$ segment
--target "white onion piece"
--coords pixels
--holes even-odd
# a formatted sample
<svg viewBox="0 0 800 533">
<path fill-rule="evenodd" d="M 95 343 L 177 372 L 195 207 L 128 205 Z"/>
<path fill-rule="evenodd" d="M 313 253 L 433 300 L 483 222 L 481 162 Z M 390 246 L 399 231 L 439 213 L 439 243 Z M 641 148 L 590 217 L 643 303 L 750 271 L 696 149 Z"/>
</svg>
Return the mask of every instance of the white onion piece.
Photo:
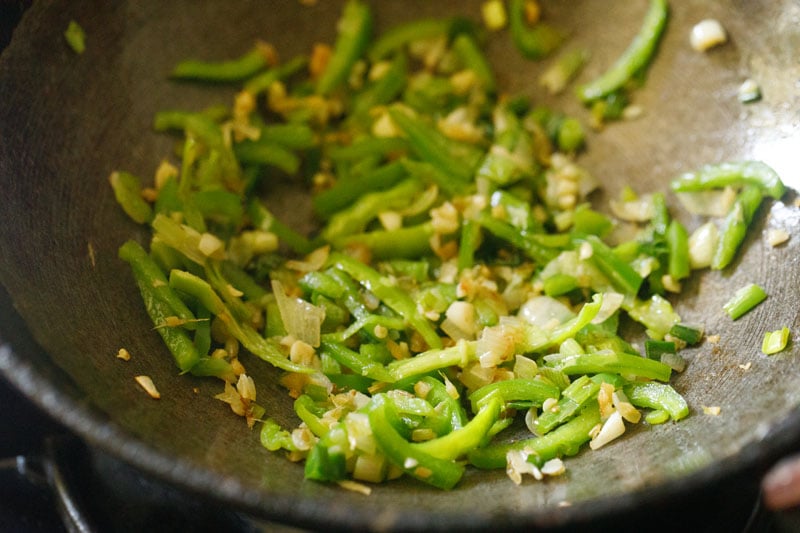
<svg viewBox="0 0 800 533">
<path fill-rule="evenodd" d="M 523 304 L 518 312 L 518 316 L 530 324 L 543 328 L 550 329 L 554 325 L 562 324 L 576 315 L 569 308 L 558 300 L 547 296 L 535 296 Z"/>
<path fill-rule="evenodd" d="M 613 315 L 621 306 L 624 300 L 624 295 L 613 292 L 607 292 L 602 294 L 602 300 L 601 307 L 597 314 L 591 323 L 596 324 L 602 323 Z"/>
<path fill-rule="evenodd" d="M 601 447 L 617 438 L 623 434 L 625 430 L 623 419 L 619 411 L 614 411 L 605 422 L 599 432 L 590 442 L 590 447 L 593 451 Z"/>
<path fill-rule="evenodd" d="M 318 347 L 320 343 L 321 327 L 325 317 L 324 309 L 313 305 L 301 299 L 287 296 L 282 285 L 279 281 L 273 280 L 271 284 L 282 320 L 288 334 L 314 347 Z"/>
<path fill-rule="evenodd" d="M 693 49 L 700 51 L 705 51 L 711 48 L 727 41 L 727 35 L 725 30 L 719 21 L 714 19 L 705 19 L 695 25 L 692 29 L 690 35 L 690 43 Z"/>
<path fill-rule="evenodd" d="M 655 212 L 652 200 L 652 195 L 647 194 L 633 200 L 621 201 L 614 199 L 610 200 L 610 206 L 613 213 L 619 219 L 630 222 L 645 222 L 650 220 L 653 216 Z"/>
<path fill-rule="evenodd" d="M 719 230 L 714 222 L 709 221 L 696 229 L 690 236 L 688 240 L 688 252 L 690 265 L 692 269 L 697 269 L 710 267 L 719 238 Z"/>
<path fill-rule="evenodd" d="M 681 192 L 675 193 L 678 199 L 686 210 L 693 214 L 704 216 L 717 217 L 724 217 L 729 211 L 736 199 L 736 191 L 730 187 L 722 189 L 692 192 Z"/>
</svg>

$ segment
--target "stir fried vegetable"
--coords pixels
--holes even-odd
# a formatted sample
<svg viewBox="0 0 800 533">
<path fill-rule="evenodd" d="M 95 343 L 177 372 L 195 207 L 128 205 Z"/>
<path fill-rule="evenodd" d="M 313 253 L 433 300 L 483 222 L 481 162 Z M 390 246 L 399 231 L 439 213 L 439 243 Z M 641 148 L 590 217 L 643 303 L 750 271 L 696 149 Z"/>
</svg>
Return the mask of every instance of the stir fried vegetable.
<svg viewBox="0 0 800 533">
<path fill-rule="evenodd" d="M 688 364 L 679 350 L 703 340 L 703 326 L 684 324 L 667 297 L 697 268 L 725 268 L 733 260 L 764 196 L 779 198 L 785 189 L 776 174 L 761 162 L 725 163 L 682 175 L 671 184 L 674 191 L 690 196 L 729 187 L 734 195 L 722 225 L 700 235 L 673 218 L 664 195 L 627 193 L 613 208 L 618 218 L 591 207 L 587 197 L 599 183 L 575 158 L 585 141 L 581 122 L 504 93 L 482 49 L 480 33 L 462 19 L 421 19 L 373 37 L 371 9 L 359 0 L 347 2 L 332 50 L 278 64 L 263 43 L 232 62 L 190 61 L 178 64 L 172 76 L 185 80 L 242 85 L 232 106 L 202 110 L 165 110 L 155 117 L 154 129 L 181 135 L 181 162 L 160 167 L 152 188 L 128 172 L 115 172 L 110 180 L 118 201 L 132 220 L 153 230 L 149 249 L 131 240 L 118 253 L 130 265 L 148 313 L 181 371 L 224 381 L 219 397 L 251 425 L 259 424 L 262 445 L 305 463 L 306 478 L 326 482 L 349 479 L 378 482 L 406 474 L 442 490 L 456 487 L 468 463 L 479 468 L 507 468 L 511 479 L 564 471 L 560 458 L 603 446 L 623 434 L 627 424 L 677 421 L 689 415 L 689 406 L 668 381 Z M 666 18 L 666 2 L 653 0 L 641 34 L 610 72 L 580 89 L 584 100 L 608 99 L 651 60 Z M 306 235 L 289 226 L 269 206 L 270 177 L 289 173 L 311 193 L 317 229 Z M 281 428 L 244 367 L 264 362 L 278 368 L 299 420 L 296 428 Z M 513 0 L 509 9 L 510 35 L 528 58 L 545 56 L 561 44 L 562 32 L 523 20 L 524 2 Z M 638 322 L 645 338 L 643 352 L 620 336 L 620 321 Z M 632 240 L 612 243 L 608 237 L 621 220 L 637 228 Z M 580 51 L 553 83 L 560 90 L 586 58 Z M 753 297 L 742 295 L 726 309 L 735 319 L 754 305 Z M 507 428 L 523 417 L 532 435 L 513 441 Z M 784 337 L 764 342 L 767 354 L 784 347 Z"/>
</svg>

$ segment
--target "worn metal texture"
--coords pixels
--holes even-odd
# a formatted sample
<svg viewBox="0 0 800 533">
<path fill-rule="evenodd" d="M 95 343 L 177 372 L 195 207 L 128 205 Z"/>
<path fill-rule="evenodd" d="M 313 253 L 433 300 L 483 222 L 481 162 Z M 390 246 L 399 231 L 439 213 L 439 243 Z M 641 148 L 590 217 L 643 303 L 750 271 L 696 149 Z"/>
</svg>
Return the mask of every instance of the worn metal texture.
<svg viewBox="0 0 800 533">
<path fill-rule="evenodd" d="M 332 41 L 341 4 L 326 0 L 309 7 L 298 2 L 136 1 L 126 2 L 36 2 L 26 14 L 0 59 L 0 185 L 3 221 L 0 225 L 0 369 L 11 382 L 92 444 L 170 482 L 265 517 L 306 527 L 372 529 L 486 529 L 579 526 L 610 516 L 664 503 L 742 474 L 757 475 L 783 453 L 800 444 L 800 351 L 794 342 L 788 351 L 768 358 L 759 351 L 764 331 L 800 327 L 800 209 L 793 204 L 794 193 L 763 208 L 738 260 L 727 272 L 702 272 L 674 302 L 685 321 L 701 323 L 721 340 L 688 351 L 689 367 L 673 383 L 691 404 L 691 416 L 678 423 L 636 428 L 613 445 L 568 459 L 568 476 L 545 483 L 512 484 L 503 472 L 469 471 L 457 489 L 445 493 L 405 479 L 374 487 L 370 497 L 303 480 L 302 467 L 260 447 L 258 437 L 213 396 L 221 389 L 217 383 L 179 375 L 141 306 L 136 287 L 115 250 L 128 237 L 147 238 L 118 208 L 106 177 L 121 168 L 147 177 L 173 148 L 171 139 L 151 131 L 155 111 L 230 102 L 231 90 L 170 82 L 166 75 L 176 62 L 187 57 L 219 59 L 241 55 L 257 37 L 274 43 L 284 58 L 308 50 L 313 41 Z M 792 188 L 800 187 L 800 33 L 800 4 L 792 0 L 675 0 L 666 33 L 644 86 L 634 96 L 644 115 L 589 135 L 589 150 L 578 159 L 604 183 L 598 203 L 628 184 L 641 193 L 665 189 L 672 176 L 705 163 L 755 158 L 771 164 Z M 543 2 L 546 17 L 572 31 L 570 44 L 587 46 L 593 55 L 579 81 L 586 81 L 604 70 L 632 39 L 647 6 L 644 0 Z M 491 36 L 487 51 L 497 66 L 499 85 L 512 92 L 542 95 L 537 78 L 548 62 L 527 62 L 513 48 L 506 33 Z M 479 2 L 374 2 L 379 29 L 419 16 L 458 12 L 479 19 Z M 688 38 L 692 25 L 706 17 L 717 17 L 729 31 L 730 42 L 704 54 L 690 49 Z M 765 303 L 734 323 L 720 309 L 734 291 L 749 282 L 760 283 L 770 296 Z M 258 393 L 270 416 L 288 425 L 293 421 L 291 399 L 276 385 L 263 385 Z M 287 220 L 307 224 L 307 205 L 288 183 L 276 183 L 270 195 L 289 208 Z M 70 19 L 78 20 L 87 32 L 87 52 L 77 56 L 64 45 L 62 33 Z M 586 121 L 588 113 L 570 92 L 559 97 L 536 97 Z M 746 106 L 737 100 L 737 87 L 749 76 L 761 84 L 764 99 Z M 147 398 L 132 378 L 149 374 L 162 392 L 161 401 Z M 774 249 L 765 242 L 765 231 L 775 226 L 793 234 L 788 243 Z M 269 383 L 276 373 L 262 366 L 253 372 L 259 383 Z M 122 346 L 134 356 L 128 363 L 114 358 Z M 703 406 L 720 406 L 720 416 L 704 415 Z"/>
</svg>

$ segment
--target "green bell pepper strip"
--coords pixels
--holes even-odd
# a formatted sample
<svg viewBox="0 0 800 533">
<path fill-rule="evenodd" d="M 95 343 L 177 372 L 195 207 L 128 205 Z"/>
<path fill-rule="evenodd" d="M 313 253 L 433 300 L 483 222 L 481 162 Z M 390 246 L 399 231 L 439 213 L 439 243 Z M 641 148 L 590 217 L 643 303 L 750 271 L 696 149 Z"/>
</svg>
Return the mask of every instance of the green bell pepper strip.
<svg viewBox="0 0 800 533">
<path fill-rule="evenodd" d="M 154 264 L 149 264 L 139 252 L 139 250 L 147 256 L 135 242 L 129 240 L 119 251 L 121 258 L 130 264 L 144 303 L 147 313 L 173 357 L 179 369 L 183 372 L 189 371 L 200 360 L 200 356 L 185 329 L 180 327 L 170 327 L 165 325 L 168 317 L 176 316 L 172 305 L 167 301 L 173 301 L 177 296 L 167 294 L 168 286 L 163 284 L 165 279 L 163 275 Z M 154 267 L 160 275 L 155 275 Z"/>
<path fill-rule="evenodd" d="M 259 140 L 275 143 L 289 149 L 302 150 L 314 147 L 318 143 L 314 131 L 307 124 L 301 123 L 276 123 L 274 124 L 267 124 L 260 128 Z"/>
<path fill-rule="evenodd" d="M 395 125 L 405 134 L 412 152 L 416 154 L 419 159 L 430 163 L 439 169 L 443 173 L 463 182 L 471 182 L 474 172 L 483 156 L 482 151 L 470 145 L 449 139 L 433 127 L 427 124 L 420 118 L 411 116 L 401 109 L 394 107 L 389 107 L 389 114 Z"/>
<path fill-rule="evenodd" d="M 633 77 L 647 66 L 652 58 L 665 28 L 668 16 L 668 5 L 667 0 L 650 0 L 650 4 L 639 31 L 628 47 L 609 69 L 599 77 L 591 82 L 580 87 L 578 93 L 583 102 L 588 103 L 604 97 L 620 89 Z"/>
<path fill-rule="evenodd" d="M 442 342 L 431 323 L 419 312 L 413 299 L 403 290 L 389 282 L 375 270 L 357 260 L 340 253 L 332 253 L 329 259 L 330 263 L 337 268 L 346 272 L 374 294 L 377 298 L 404 318 L 422 337 L 431 348 L 441 348 Z"/>
<path fill-rule="evenodd" d="M 591 401 L 597 398 L 597 395 L 600 389 L 600 384 L 592 381 L 589 377 L 584 375 L 573 381 L 567 388 L 563 390 L 556 409 L 544 411 L 535 422 L 536 432 L 541 435 L 548 433 L 576 415 Z"/>
<path fill-rule="evenodd" d="M 454 179 L 452 175 L 442 170 L 437 166 L 431 163 L 404 158 L 397 162 L 400 163 L 408 174 L 412 177 L 420 180 L 427 184 L 434 184 L 449 197 L 464 196 L 474 190 L 474 182 Z"/>
<path fill-rule="evenodd" d="M 365 51 L 371 36 L 373 21 L 370 7 L 365 3 L 358 0 L 349 0 L 345 5 L 341 16 L 337 24 L 338 34 L 333 48 L 333 52 L 325 69 L 316 84 L 316 92 L 321 95 L 326 96 L 345 82 L 353 66 Z"/>
<path fill-rule="evenodd" d="M 669 381 L 672 370 L 668 365 L 641 356 L 624 353 L 594 353 L 568 357 L 556 364 L 556 368 L 567 375 L 573 375 L 603 373 L 607 372 L 653 379 L 665 382 Z"/>
<path fill-rule="evenodd" d="M 543 280 L 543 291 L 548 296 L 555 297 L 564 295 L 578 288 L 578 279 L 570 275 L 557 273 Z"/>
<path fill-rule="evenodd" d="M 320 346 L 319 351 L 328 355 L 341 364 L 349 368 L 360 375 L 382 382 L 391 382 L 395 380 L 383 365 L 372 360 L 360 353 L 350 349 L 338 342 L 334 342 L 323 340 Z"/>
<path fill-rule="evenodd" d="M 313 197 L 312 202 L 315 212 L 322 217 L 327 218 L 344 208 L 350 205 L 358 198 L 367 193 L 389 189 L 396 185 L 408 175 L 401 162 L 395 161 L 382 166 L 357 178 L 349 180 L 340 180 L 329 189 L 321 192 Z"/>
<path fill-rule="evenodd" d="M 688 249 L 688 233 L 685 227 L 681 223 L 676 220 L 672 220 L 669 224 L 666 234 L 666 238 L 668 249 L 668 271 L 670 276 L 676 281 L 688 277 L 690 273 L 690 267 Z"/>
<path fill-rule="evenodd" d="M 325 436 L 328 432 L 330 428 L 319 420 L 321 419 L 313 412 L 318 409 L 313 399 L 308 394 L 301 394 L 295 401 L 293 407 L 296 414 L 306 425 L 313 434 L 320 438 Z"/>
<path fill-rule="evenodd" d="M 442 18 L 444 19 L 421 19 L 396 26 L 382 33 L 369 48 L 367 56 L 371 63 L 379 61 L 396 52 L 409 43 L 413 41 L 435 38 L 440 36 L 447 37 L 453 24 L 453 19 Z"/>
<path fill-rule="evenodd" d="M 407 178 L 387 190 L 367 193 L 356 200 L 352 205 L 334 214 L 320 233 L 327 242 L 332 242 L 339 238 L 355 233 L 360 233 L 365 229 L 368 223 L 378 216 L 381 212 L 392 209 L 400 209 L 407 206 L 411 202 L 412 198 L 422 190 L 422 183 L 415 179 Z"/>
<path fill-rule="evenodd" d="M 80 54 L 84 53 L 86 48 L 86 33 L 82 26 L 74 20 L 70 20 L 63 34 L 66 41 L 69 46 L 75 53 Z"/>
<path fill-rule="evenodd" d="M 267 90 L 272 83 L 282 80 L 291 76 L 307 65 L 308 59 L 304 56 L 296 56 L 283 64 L 275 66 L 248 79 L 244 86 L 244 89 L 255 96 Z"/>
<path fill-rule="evenodd" d="M 509 443 L 494 444 L 471 451 L 468 455 L 469 464 L 481 469 L 496 469 L 507 468 L 507 452 L 514 450 L 527 450 L 530 454 L 528 461 L 540 466 L 545 462 L 556 457 L 575 455 L 583 444 L 590 440 L 590 431 L 601 422 L 598 406 L 596 402 L 591 402 L 578 415 L 554 430 L 542 436 L 520 440 Z"/>
<path fill-rule="evenodd" d="M 330 268 L 325 273 L 329 275 L 333 280 L 339 284 L 342 290 L 341 296 L 333 298 L 338 302 L 342 304 L 349 312 L 354 317 L 358 320 L 364 320 L 371 316 L 371 312 L 366 306 L 360 293 L 359 285 L 357 281 L 345 271 L 334 268 Z"/>
<path fill-rule="evenodd" d="M 590 235 L 583 238 L 579 238 L 577 242 L 587 242 L 592 248 L 592 254 L 589 259 L 611 282 L 614 286 L 623 293 L 634 297 L 638 292 L 644 279 L 627 263 L 615 255 L 611 249 L 596 236 Z"/>
<path fill-rule="evenodd" d="M 237 377 L 230 363 L 224 359 L 201 356 L 189 370 L 189 373 L 198 377 L 215 377 L 231 383 L 235 383 Z"/>
<path fill-rule="evenodd" d="M 788 345 L 790 335 L 790 331 L 788 327 L 785 326 L 778 330 L 765 332 L 762 344 L 762 352 L 766 355 L 772 355 L 783 351 Z"/>
<path fill-rule="evenodd" d="M 448 419 L 449 423 L 448 431 L 453 431 L 463 427 L 467 424 L 468 420 L 465 410 L 458 398 L 451 396 L 443 382 L 431 376 L 424 376 L 416 381 L 422 383 L 429 385 L 430 389 L 424 399 L 432 405 Z"/>
<path fill-rule="evenodd" d="M 362 233 L 353 234 L 332 240 L 332 244 L 341 249 L 345 249 L 351 246 L 362 246 L 368 248 L 374 260 L 381 260 L 399 258 L 413 259 L 424 255 L 430 251 L 430 239 L 435 233 L 432 222 L 425 222 L 415 226 L 403 227 L 393 230 L 378 230 Z"/>
<path fill-rule="evenodd" d="M 530 202 L 522 199 L 510 192 L 501 189 L 493 192 L 490 197 L 490 204 L 492 208 L 502 208 L 509 223 L 520 230 L 525 231 L 542 231 L 542 226 L 533 218 Z"/>
<path fill-rule="evenodd" d="M 589 58 L 589 50 L 582 48 L 567 51 L 561 54 L 542 74 L 539 78 L 539 84 L 543 86 L 552 94 L 560 94 L 571 81 L 575 79 Z"/>
<path fill-rule="evenodd" d="M 573 224 L 572 231 L 576 236 L 583 235 L 594 235 L 602 237 L 608 234 L 613 228 L 614 224 L 609 217 L 604 214 L 594 210 L 587 204 L 580 204 L 575 209 L 573 217 Z"/>
<path fill-rule="evenodd" d="M 539 407 L 549 398 L 559 398 L 561 392 L 559 388 L 543 381 L 534 379 L 515 378 L 495 382 L 482 386 L 469 395 L 472 411 L 476 414 L 484 403 L 496 397 L 502 399 L 504 403 L 515 402 L 524 402 Z"/>
<path fill-rule="evenodd" d="M 383 395 L 378 395 L 373 398 L 368 411 L 369 420 L 373 435 L 380 449 L 391 463 L 403 469 L 405 473 L 419 480 L 441 489 L 449 490 L 453 488 L 460 480 L 464 472 L 464 466 L 453 461 L 439 458 L 416 447 L 402 437 L 390 422 L 390 416 L 396 416 L 390 400 Z"/>
<path fill-rule="evenodd" d="M 214 62 L 195 60 L 184 60 L 175 66 L 171 73 L 172 79 L 201 81 L 205 82 L 228 83 L 239 82 L 254 75 L 267 66 L 267 58 L 263 52 L 256 47 L 236 59 L 218 62 Z"/>
<path fill-rule="evenodd" d="M 451 46 L 453 51 L 457 56 L 464 67 L 472 71 L 476 76 L 481 86 L 486 92 L 491 93 L 495 91 L 496 87 L 494 73 L 488 61 L 483 52 L 473 37 L 466 33 L 459 33 L 454 39 Z"/>
<path fill-rule="evenodd" d="M 373 107 L 390 103 L 400 94 L 407 84 L 408 74 L 407 58 L 405 54 L 397 54 L 388 69 L 381 77 L 353 96 L 351 108 L 351 114 L 349 118 L 358 120 L 364 118 Z"/>
<path fill-rule="evenodd" d="M 193 343 L 197 351 L 201 356 L 210 352 L 212 342 L 211 331 L 211 314 L 204 306 L 198 306 L 196 313 L 197 321 L 195 324 L 195 329 L 193 339 Z"/>
<path fill-rule="evenodd" d="M 346 430 L 343 423 L 339 423 L 327 432 L 309 451 L 304 467 L 304 475 L 306 479 L 329 482 L 341 480 L 347 478 L 347 470 L 345 450 L 349 447 Z"/>
<path fill-rule="evenodd" d="M 219 271 L 223 278 L 230 284 L 242 292 L 245 299 L 260 304 L 260 300 L 269 293 L 253 278 L 252 278 L 249 273 L 237 265 L 229 261 L 222 261 L 219 265 Z"/>
<path fill-rule="evenodd" d="M 761 161 L 751 160 L 739 162 L 727 162 L 702 166 L 698 170 L 682 174 L 671 182 L 670 187 L 675 192 L 697 192 L 717 188 L 730 187 L 741 187 L 747 185 L 756 186 L 769 196 L 777 200 L 781 198 L 785 192 L 785 186 L 775 170 Z"/>
<path fill-rule="evenodd" d="M 282 354 L 277 346 L 263 337 L 249 325 L 236 322 L 232 313 L 221 299 L 214 291 L 209 283 L 201 278 L 188 272 L 173 269 L 170 274 L 169 282 L 171 288 L 184 292 L 197 298 L 209 311 L 220 319 L 226 326 L 231 335 L 241 342 L 244 347 L 252 353 L 272 365 L 287 371 L 302 373 L 313 373 L 313 369 L 293 363 L 288 358 Z"/>
<path fill-rule="evenodd" d="M 300 286 L 307 292 L 318 293 L 334 300 L 338 300 L 344 295 L 345 289 L 330 275 L 326 272 L 320 271 L 312 271 L 305 274 L 299 281 Z"/>
<path fill-rule="evenodd" d="M 747 234 L 747 230 L 763 198 L 762 190 L 756 186 L 748 185 L 740 193 L 724 220 L 719 232 L 719 240 L 712 259 L 711 268 L 717 270 L 723 269 L 731 263 L 736 255 Z"/>
<path fill-rule="evenodd" d="M 592 296 L 592 301 L 584 304 L 581 309 L 575 317 L 561 324 L 544 336 L 537 334 L 532 335 L 531 338 L 523 342 L 518 348 L 524 353 L 532 353 L 541 352 L 555 346 L 559 345 L 566 340 L 576 336 L 578 332 L 588 325 L 595 318 L 601 307 L 603 298 L 601 293 L 597 293 Z"/>
<path fill-rule="evenodd" d="M 762 287 L 754 283 L 750 283 L 741 288 L 723 305 L 723 309 L 729 316 L 732 320 L 736 320 L 762 302 L 767 298 L 767 294 Z"/>
<path fill-rule="evenodd" d="M 296 174 L 300 166 L 300 158 L 293 152 L 277 142 L 272 141 L 268 139 L 260 139 L 256 140 L 245 140 L 234 145 L 234 152 L 238 160 L 244 164 L 272 166 L 277 168 L 288 174 Z"/>
<path fill-rule="evenodd" d="M 464 366 L 475 359 L 475 341 L 460 341 L 456 345 L 446 348 L 432 349 L 410 358 L 394 361 L 386 367 L 397 381 L 413 376 L 426 374 L 432 371 L 444 369 L 453 366 Z"/>
<path fill-rule="evenodd" d="M 282 449 L 289 451 L 297 450 L 292 440 L 291 434 L 280 426 L 277 422 L 272 419 L 268 419 L 263 422 L 262 428 L 259 433 L 259 437 L 261 445 L 268 450 L 273 452 Z"/>
<path fill-rule="evenodd" d="M 577 151 L 585 145 L 585 132 L 580 121 L 573 117 L 566 117 L 560 123 L 556 139 L 559 149 L 563 152 L 572 153 Z"/>
<path fill-rule="evenodd" d="M 140 179 L 136 176 L 127 172 L 121 171 L 115 171 L 109 177 L 109 181 L 114 192 L 117 201 L 124 211 L 131 219 L 140 224 L 149 223 L 153 216 L 153 208 L 141 197 L 142 188 Z"/>
<path fill-rule="evenodd" d="M 359 161 L 368 157 L 378 155 L 383 159 L 391 154 L 404 152 L 409 148 L 406 140 L 400 137 L 374 137 L 370 135 L 363 137 L 348 145 L 331 145 L 326 147 L 327 154 L 333 161 Z"/>
<path fill-rule="evenodd" d="M 509 24 L 512 40 L 517 48 L 526 58 L 534 60 L 543 58 L 557 49 L 564 40 L 564 33 L 558 29 L 541 22 L 529 27 L 525 21 L 525 0 L 511 0 L 509 7 Z"/>
<path fill-rule="evenodd" d="M 697 344 L 703 338 L 704 330 L 703 326 L 692 326 L 681 323 L 673 325 L 669 332 L 670 335 L 683 341 L 690 345 Z"/>
<path fill-rule="evenodd" d="M 118 256 L 129 264 L 136 279 L 146 284 L 150 292 L 157 298 L 167 305 L 171 312 L 169 316 L 174 316 L 185 322 L 183 327 L 190 330 L 194 328 L 195 315 L 169 286 L 167 278 L 157 264 L 141 245 L 132 240 L 128 240 L 118 250 Z"/>
<path fill-rule="evenodd" d="M 645 356 L 650 359 L 660 361 L 662 355 L 666 353 L 673 354 L 677 354 L 677 348 L 675 342 L 652 339 L 647 339 L 645 342 Z"/>
<path fill-rule="evenodd" d="M 213 220 L 233 228 L 238 227 L 242 221 L 243 213 L 243 209 L 240 195 L 226 190 L 215 189 L 194 191 L 191 195 L 191 202 L 206 220 Z"/>
<path fill-rule="evenodd" d="M 685 400 L 674 388 L 667 384 L 663 383 L 650 382 L 648 383 L 629 383 L 623 386 L 623 391 L 628 399 L 634 406 L 666 411 L 672 419 L 677 421 L 685 417 L 689 414 L 689 407 Z"/>
<path fill-rule="evenodd" d="M 480 243 L 481 237 L 480 225 L 475 221 L 471 219 L 466 219 L 462 222 L 457 263 L 459 272 L 472 267 L 475 263 L 474 256 Z"/>
<path fill-rule="evenodd" d="M 482 212 L 477 218 L 477 222 L 490 233 L 496 237 L 507 242 L 524 253 L 529 258 L 542 265 L 546 264 L 558 255 L 558 250 L 543 245 L 533 238 L 533 234 L 527 232 L 516 227 L 511 224 L 493 217 L 488 213 Z"/>
<path fill-rule="evenodd" d="M 503 403 L 501 399 L 493 396 L 484 403 L 473 419 L 462 427 L 454 430 L 443 436 L 427 441 L 411 444 L 412 448 L 443 460 L 455 460 L 481 445 L 485 440 L 488 433 L 498 419 L 502 409 Z"/>
<path fill-rule="evenodd" d="M 233 320 L 239 323 L 249 323 L 252 321 L 254 310 L 251 306 L 246 305 L 238 295 L 234 295 L 231 291 L 232 284 L 221 274 L 220 263 L 217 261 L 207 261 L 204 267 L 204 273 L 205 279 L 216 294 L 220 296 L 227 308 L 231 313 Z"/>
<path fill-rule="evenodd" d="M 309 253 L 315 249 L 316 245 L 304 236 L 298 233 L 277 219 L 259 199 L 254 198 L 248 203 L 247 210 L 248 215 L 252 221 L 254 226 L 261 230 L 271 232 L 278 236 L 279 240 L 285 243 L 295 252 L 305 254 Z"/>
</svg>

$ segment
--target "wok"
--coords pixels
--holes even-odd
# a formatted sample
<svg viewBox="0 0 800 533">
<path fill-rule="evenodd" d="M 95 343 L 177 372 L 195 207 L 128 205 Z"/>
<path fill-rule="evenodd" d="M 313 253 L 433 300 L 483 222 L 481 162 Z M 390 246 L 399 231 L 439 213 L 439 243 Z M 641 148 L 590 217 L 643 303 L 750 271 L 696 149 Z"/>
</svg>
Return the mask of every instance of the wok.
<svg viewBox="0 0 800 533">
<path fill-rule="evenodd" d="M 226 89 L 182 85 L 166 81 L 170 68 L 184 57 L 225 58 L 238 56 L 258 37 L 273 42 L 284 58 L 307 50 L 313 41 L 332 41 L 341 3 L 325 1 L 309 7 L 297 2 L 138 1 L 37 2 L 26 12 L 0 62 L 0 188 L 2 192 L 0 368 L 8 381 L 94 446 L 168 482 L 266 518 L 309 527 L 373 529 L 474 529 L 578 525 L 662 502 L 743 475 L 757 475 L 800 442 L 800 350 L 795 343 L 783 353 L 768 358 L 758 350 L 765 330 L 800 326 L 799 211 L 790 197 L 763 208 L 733 270 L 703 273 L 674 301 L 685 322 L 703 322 L 721 341 L 688 351 L 689 367 L 673 383 L 690 403 L 692 415 L 679 423 L 635 428 L 612 446 L 570 459 L 566 478 L 516 487 L 502 472 L 469 471 L 455 491 L 441 492 L 404 479 L 375 487 L 370 497 L 302 479 L 302 467 L 260 447 L 257 436 L 214 397 L 218 383 L 179 375 L 146 316 L 126 266 L 116 256 L 117 247 L 128 237 L 146 238 L 116 205 L 106 177 L 120 167 L 146 177 L 172 148 L 172 140 L 151 131 L 155 111 L 175 107 L 193 109 L 230 99 Z M 800 6 L 792 0 L 685 0 L 673 3 L 666 34 L 645 85 L 634 97 L 646 112 L 640 119 L 615 124 L 589 138 L 590 150 L 579 159 L 604 182 L 606 196 L 628 183 L 641 192 L 663 190 L 674 175 L 710 162 L 754 158 L 770 163 L 793 189 L 799 185 L 797 148 L 800 144 L 799 95 Z M 543 4 L 549 20 L 571 30 L 572 42 L 590 47 L 592 57 L 580 80 L 588 80 L 607 67 L 633 37 L 646 8 L 646 2 L 573 0 Z M 544 64 L 523 60 L 504 35 L 492 38 L 487 51 L 497 66 L 500 85 L 512 92 L 540 93 L 536 83 Z M 460 11 L 478 19 L 480 2 L 419 2 L 373 2 L 379 29 L 415 17 Z M 734 324 L 721 311 L 722 302 L 746 282 L 759 282 L 770 295 L 767 301 Z M 721 19 L 732 39 L 724 46 L 701 55 L 688 46 L 690 27 L 707 16 Z M 293 420 L 291 401 L 277 386 L 262 386 L 260 399 L 270 396 L 269 414 L 288 426 Z M 280 212 L 291 221 L 305 221 L 303 197 L 285 200 L 293 185 L 276 183 L 270 198 L 293 208 Z M 87 52 L 77 56 L 64 45 L 62 33 L 72 18 L 87 31 Z M 761 83 L 763 101 L 744 106 L 736 98 L 737 87 L 749 76 Z M 558 99 L 536 97 L 584 119 L 587 113 L 570 93 Z M 138 374 L 149 374 L 163 393 L 160 401 L 149 399 L 132 380 Z M 772 249 L 762 236 L 769 227 L 783 227 L 793 234 L 787 245 Z M 120 346 L 135 354 L 127 364 L 114 357 Z M 267 384 L 275 373 L 261 366 L 256 381 Z M 721 406 L 720 416 L 705 416 L 701 406 Z"/>
</svg>

